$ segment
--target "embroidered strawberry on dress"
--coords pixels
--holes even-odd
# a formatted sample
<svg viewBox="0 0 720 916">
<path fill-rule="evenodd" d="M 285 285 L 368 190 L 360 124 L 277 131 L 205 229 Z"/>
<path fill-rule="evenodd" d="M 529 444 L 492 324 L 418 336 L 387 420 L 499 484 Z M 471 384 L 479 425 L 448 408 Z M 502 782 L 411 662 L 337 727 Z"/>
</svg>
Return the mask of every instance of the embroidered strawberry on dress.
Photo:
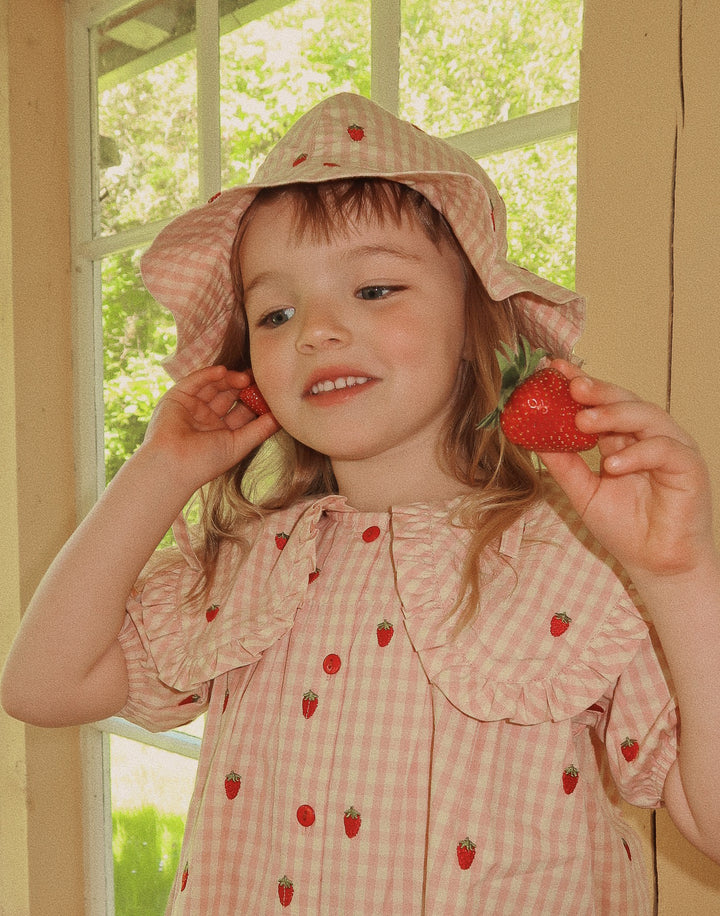
<svg viewBox="0 0 720 916">
<path fill-rule="evenodd" d="M 572 794 L 576 789 L 579 779 L 579 770 L 573 765 L 571 765 L 563 771 L 562 778 L 563 789 L 566 795 Z"/>
<path fill-rule="evenodd" d="M 456 850 L 459 865 L 462 870 L 468 870 L 472 864 L 476 854 L 476 844 L 467 837 L 459 842 Z"/>
</svg>

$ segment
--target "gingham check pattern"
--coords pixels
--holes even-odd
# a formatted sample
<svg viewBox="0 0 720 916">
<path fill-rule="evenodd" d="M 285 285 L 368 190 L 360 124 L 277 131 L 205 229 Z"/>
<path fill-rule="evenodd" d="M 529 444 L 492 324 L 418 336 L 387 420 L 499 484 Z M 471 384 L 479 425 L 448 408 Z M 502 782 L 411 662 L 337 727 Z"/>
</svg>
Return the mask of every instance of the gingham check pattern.
<svg viewBox="0 0 720 916">
<path fill-rule="evenodd" d="M 506 532 L 498 551 L 489 550 L 479 618 L 456 638 L 446 620 L 454 599 L 467 534 L 446 522 L 446 508 L 415 506 L 380 515 L 354 512 L 337 496 L 273 514 L 253 527 L 251 551 L 241 564 L 235 547 L 225 545 L 210 599 L 181 604 L 197 572 L 193 557 L 156 577 L 131 602 L 121 640 L 128 663 L 131 693 L 124 715 L 155 730 L 175 726 L 208 708 L 208 720 L 181 860 L 188 880 L 177 879 L 167 913 L 224 916 L 283 912 L 278 883 L 284 877 L 293 883 L 288 913 L 433 916 L 651 913 L 640 844 L 617 812 L 618 793 L 638 806 L 660 805 L 664 778 L 676 754 L 675 705 L 644 621 L 607 556 L 592 542 L 563 502 L 539 506 Z M 467 837 L 475 845 L 473 863 L 461 869 L 456 847 Z M 360 815 L 360 829 L 352 838 L 345 831 L 345 813 L 352 806 Z M 561 610 L 572 620 L 564 633 L 553 637 L 549 622 Z M 242 778 L 237 798 L 229 800 L 223 783 L 232 771 Z M 309 690 L 319 697 L 316 710 L 307 718 L 301 700 Z M 377 638 L 377 626 L 386 619 L 394 633 L 385 647 Z M 576 788 L 567 792 L 562 775 L 572 766 L 579 771 Z M 629 737 L 638 742 L 638 756 L 627 761 L 621 745 Z M 297 820 L 303 804 L 315 812 L 311 826 Z M 336 654 L 340 670 L 325 671 L 324 659 Z M 217 602 L 218 616 L 208 622 L 206 609 Z M 280 532 L 290 535 L 282 551 L 275 541 Z"/>
<path fill-rule="evenodd" d="M 178 333 L 177 353 L 165 365 L 175 379 L 215 361 L 234 304 L 229 265 L 230 252 L 239 219 L 260 187 L 362 176 L 387 177 L 417 188 L 446 217 L 491 297 L 500 303 L 512 295 L 520 304 L 528 340 L 556 355 L 569 355 L 581 332 L 584 318 L 583 298 L 507 261 L 506 212 L 498 191 L 483 169 L 470 157 L 448 144 L 397 118 L 364 97 L 343 93 L 320 103 L 299 119 L 268 155 L 249 185 L 226 191 L 206 205 L 182 214 L 160 233 L 142 261 L 143 278 L 151 294 L 175 315 Z"/>
</svg>

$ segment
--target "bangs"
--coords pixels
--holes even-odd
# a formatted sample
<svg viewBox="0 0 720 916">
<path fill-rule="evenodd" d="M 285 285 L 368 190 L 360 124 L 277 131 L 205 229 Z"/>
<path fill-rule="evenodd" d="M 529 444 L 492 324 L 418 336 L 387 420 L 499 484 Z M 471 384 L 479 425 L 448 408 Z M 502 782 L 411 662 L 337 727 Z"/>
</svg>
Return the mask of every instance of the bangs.
<svg viewBox="0 0 720 916">
<path fill-rule="evenodd" d="M 309 237 L 315 240 L 328 241 L 334 236 L 347 236 L 356 222 L 363 221 L 383 225 L 389 222 L 399 227 L 404 217 L 416 220 L 431 241 L 437 246 L 443 241 L 459 246 L 453 232 L 446 220 L 420 193 L 407 185 L 385 179 L 357 178 L 311 184 L 296 184 L 260 190 L 241 221 L 252 220 L 252 211 L 262 204 L 280 200 L 288 200 L 292 203 L 294 214 L 293 228 L 300 238 Z"/>
</svg>

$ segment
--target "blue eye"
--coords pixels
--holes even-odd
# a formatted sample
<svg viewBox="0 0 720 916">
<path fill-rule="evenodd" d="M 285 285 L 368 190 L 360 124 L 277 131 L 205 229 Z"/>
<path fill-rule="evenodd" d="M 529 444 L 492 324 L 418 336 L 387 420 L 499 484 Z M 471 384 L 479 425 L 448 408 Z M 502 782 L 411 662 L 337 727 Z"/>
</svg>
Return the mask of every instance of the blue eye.
<svg viewBox="0 0 720 916">
<path fill-rule="evenodd" d="M 384 298 L 395 289 L 395 287 L 379 285 L 369 286 L 359 289 L 356 295 L 359 298 L 368 301 L 373 301 L 380 300 Z"/>
<path fill-rule="evenodd" d="M 295 309 L 291 307 L 288 307 L 271 312 L 262 318 L 260 324 L 272 328 L 281 326 L 292 318 L 295 312 Z"/>
</svg>

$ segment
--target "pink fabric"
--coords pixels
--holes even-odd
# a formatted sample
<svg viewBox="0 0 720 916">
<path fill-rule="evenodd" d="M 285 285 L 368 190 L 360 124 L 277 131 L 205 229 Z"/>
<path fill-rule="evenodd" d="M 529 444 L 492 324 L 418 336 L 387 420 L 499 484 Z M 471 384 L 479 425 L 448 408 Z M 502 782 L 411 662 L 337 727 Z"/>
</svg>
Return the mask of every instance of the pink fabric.
<svg viewBox="0 0 720 916">
<path fill-rule="evenodd" d="M 336 496 L 277 513 L 253 525 L 249 556 L 241 562 L 236 547 L 225 546 L 211 598 L 180 605 L 197 574 L 193 556 L 161 575 L 133 598 L 121 640 L 129 664 L 131 693 L 124 715 L 153 730 L 174 727 L 209 709 L 205 736 L 182 854 L 181 868 L 167 913 L 214 916 L 287 912 L 301 914 L 433 914 L 650 914 L 640 843 L 618 814 L 618 795 L 640 806 L 659 806 L 665 777 L 676 754 L 676 712 L 662 663 L 654 652 L 647 626 L 613 566 L 561 500 L 538 506 L 504 535 L 499 551 L 489 552 L 480 616 L 456 638 L 449 620 L 467 535 L 447 522 L 447 507 L 411 506 L 383 514 L 357 513 Z M 240 776 L 238 794 L 229 798 L 225 777 Z M 565 630 L 550 623 L 559 611 L 571 619 Z"/>
<path fill-rule="evenodd" d="M 142 261 L 142 276 L 150 293 L 175 315 L 178 333 L 177 352 L 165 364 L 174 379 L 214 363 L 235 304 L 228 260 L 239 220 L 261 187 L 298 183 L 311 183 L 362 176 L 389 178 L 416 188 L 446 217 L 491 298 L 499 303 L 511 296 L 517 299 L 524 324 L 523 331 L 530 341 L 556 355 L 569 356 L 584 326 L 584 298 L 507 261 L 506 214 L 503 200 L 485 171 L 469 155 L 397 118 L 364 96 L 343 93 L 324 100 L 299 119 L 268 155 L 250 184 L 225 191 L 207 204 L 179 216 L 158 235 Z"/>
</svg>

